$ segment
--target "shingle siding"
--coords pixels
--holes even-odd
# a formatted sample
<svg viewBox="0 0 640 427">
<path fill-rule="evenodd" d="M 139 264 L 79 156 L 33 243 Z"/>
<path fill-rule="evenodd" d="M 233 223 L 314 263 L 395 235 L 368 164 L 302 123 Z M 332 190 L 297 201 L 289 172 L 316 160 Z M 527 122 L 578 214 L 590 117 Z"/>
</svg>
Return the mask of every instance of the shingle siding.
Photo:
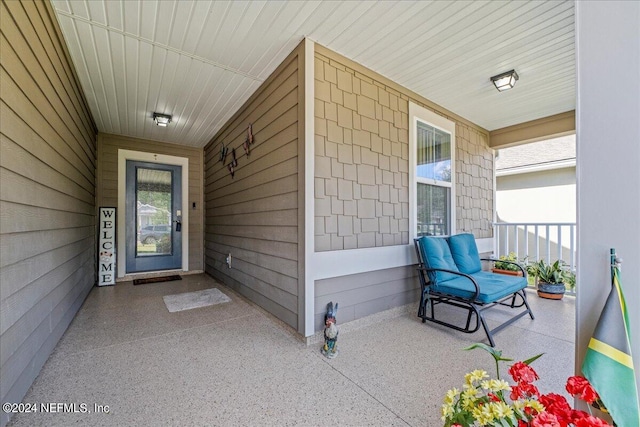
<svg viewBox="0 0 640 427">
<path fill-rule="evenodd" d="M 315 207 L 315 224 L 323 226 L 323 231 L 316 230 L 315 250 L 319 252 L 354 248 L 354 241 L 358 248 L 409 244 L 409 101 L 433 110 L 421 99 L 378 76 L 321 47 L 321 53 L 315 53 Z M 472 232 L 477 238 L 490 237 L 493 214 L 493 154 L 488 145 L 487 132 L 453 117 L 448 117 L 456 123 L 456 207 L 457 231 Z M 335 223 L 346 225 L 340 229 L 333 227 Z M 353 226 L 345 227 L 349 221 Z M 435 109 L 438 114 L 447 115 Z"/>
</svg>

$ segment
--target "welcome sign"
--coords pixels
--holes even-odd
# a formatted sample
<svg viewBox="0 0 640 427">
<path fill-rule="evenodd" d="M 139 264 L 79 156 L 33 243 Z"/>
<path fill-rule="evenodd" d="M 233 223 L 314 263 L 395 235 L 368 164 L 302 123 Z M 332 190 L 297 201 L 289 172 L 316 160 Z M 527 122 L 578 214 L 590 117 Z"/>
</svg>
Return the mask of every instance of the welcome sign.
<svg viewBox="0 0 640 427">
<path fill-rule="evenodd" d="M 99 227 L 98 250 L 98 286 L 115 285 L 116 267 L 116 252 L 115 248 L 116 220 L 116 207 L 99 207 Z"/>
</svg>

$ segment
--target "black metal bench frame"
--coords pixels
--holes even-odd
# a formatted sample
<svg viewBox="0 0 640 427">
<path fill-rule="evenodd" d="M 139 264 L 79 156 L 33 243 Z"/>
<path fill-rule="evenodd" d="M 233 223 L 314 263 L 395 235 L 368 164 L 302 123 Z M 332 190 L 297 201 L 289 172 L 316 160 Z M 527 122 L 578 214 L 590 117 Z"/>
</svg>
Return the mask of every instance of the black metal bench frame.
<svg viewBox="0 0 640 427">
<path fill-rule="evenodd" d="M 429 321 L 466 333 L 475 333 L 482 325 L 491 346 L 496 347 L 492 336 L 529 313 L 532 320 L 535 318 L 528 303 L 524 289 L 515 292 L 501 299 L 488 303 L 477 301 L 480 294 L 480 284 L 470 275 L 456 271 L 441 269 L 426 269 L 418 238 L 414 242 L 419 262 L 418 270 L 421 287 L 421 298 L 417 316 L 422 319 L 422 323 Z M 437 291 L 428 279 L 428 272 L 444 272 L 467 278 L 471 281 L 475 289 L 475 295 L 469 299 Z M 467 318 L 464 327 L 435 318 L 435 306 L 439 304 L 445 304 L 455 306 L 467 310 Z M 526 309 L 511 317 L 493 329 L 489 329 L 488 325 L 483 315 L 483 312 L 496 306 L 505 306 L 515 309 L 525 306 Z M 514 262 L 499 260 L 504 263 L 509 263 L 518 266 L 526 279 L 526 271 L 518 264 Z M 475 314 L 475 325 L 471 328 L 471 321 Z M 483 261 L 499 261 L 495 259 L 479 259 Z M 519 302 L 515 303 L 519 296 Z"/>
</svg>

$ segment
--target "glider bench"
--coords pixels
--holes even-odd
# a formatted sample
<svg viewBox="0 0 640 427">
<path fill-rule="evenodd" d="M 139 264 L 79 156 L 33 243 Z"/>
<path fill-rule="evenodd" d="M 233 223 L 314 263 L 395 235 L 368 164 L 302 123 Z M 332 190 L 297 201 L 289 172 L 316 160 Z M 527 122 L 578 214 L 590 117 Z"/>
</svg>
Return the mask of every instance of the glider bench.
<svg viewBox="0 0 640 427">
<path fill-rule="evenodd" d="M 460 234 L 449 237 L 436 237 L 426 236 L 414 239 L 419 265 L 418 269 L 421 286 L 421 296 L 418 314 L 424 324 L 427 320 L 467 333 L 475 333 L 482 324 L 491 346 L 495 346 L 493 335 L 527 314 L 534 320 L 534 316 L 526 299 L 527 273 L 519 264 L 515 263 L 522 270 L 522 276 L 511 276 L 482 271 L 482 261 L 497 261 L 493 259 L 480 259 L 473 234 Z M 450 305 L 465 309 L 467 314 L 464 327 L 436 318 L 436 306 L 441 304 Z M 516 311 L 513 315 L 493 329 L 489 329 L 484 315 L 485 311 L 497 306 L 505 306 Z"/>
</svg>

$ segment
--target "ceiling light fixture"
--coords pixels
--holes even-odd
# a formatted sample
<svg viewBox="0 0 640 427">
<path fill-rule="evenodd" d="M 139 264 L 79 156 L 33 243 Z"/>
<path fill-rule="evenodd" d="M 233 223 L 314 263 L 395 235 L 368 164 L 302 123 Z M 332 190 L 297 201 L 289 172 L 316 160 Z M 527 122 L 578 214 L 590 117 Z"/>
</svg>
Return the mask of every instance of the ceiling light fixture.
<svg viewBox="0 0 640 427">
<path fill-rule="evenodd" d="M 491 80 L 494 84 L 498 91 L 504 91 L 513 88 L 515 84 L 519 77 L 515 70 L 510 70 L 510 71 L 491 77 Z"/>
<path fill-rule="evenodd" d="M 154 112 L 153 115 L 153 119 L 157 126 L 166 127 L 171 121 L 172 117 L 171 115 L 167 115 Z"/>
</svg>

